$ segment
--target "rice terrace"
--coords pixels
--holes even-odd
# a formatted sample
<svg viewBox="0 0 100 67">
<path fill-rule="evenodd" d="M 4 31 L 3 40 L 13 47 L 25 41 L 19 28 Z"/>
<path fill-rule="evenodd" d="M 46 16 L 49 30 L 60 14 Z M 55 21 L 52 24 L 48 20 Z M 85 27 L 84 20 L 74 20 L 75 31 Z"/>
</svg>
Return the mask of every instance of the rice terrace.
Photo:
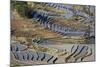
<svg viewBox="0 0 100 67">
<path fill-rule="evenodd" d="M 72 4 L 58 3 L 42 2 L 24 1 L 18 1 L 12 0 L 11 3 L 11 34 L 10 53 L 10 62 L 12 67 L 17 66 L 25 66 L 45 64 L 49 64 L 68 63 L 72 63 L 81 62 L 94 61 L 95 59 L 95 6 L 91 5 L 84 5 Z"/>
</svg>

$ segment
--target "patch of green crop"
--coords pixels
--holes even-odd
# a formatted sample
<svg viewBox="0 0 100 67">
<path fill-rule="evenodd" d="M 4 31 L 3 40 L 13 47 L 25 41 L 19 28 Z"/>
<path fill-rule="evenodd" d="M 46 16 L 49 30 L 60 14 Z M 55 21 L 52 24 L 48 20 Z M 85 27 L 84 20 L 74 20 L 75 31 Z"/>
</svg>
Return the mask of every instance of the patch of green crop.
<svg viewBox="0 0 100 67">
<path fill-rule="evenodd" d="M 27 2 L 14 1 L 11 1 L 11 8 L 12 10 L 16 10 L 21 16 L 25 17 L 26 16 L 26 12 L 28 9 Z"/>
</svg>

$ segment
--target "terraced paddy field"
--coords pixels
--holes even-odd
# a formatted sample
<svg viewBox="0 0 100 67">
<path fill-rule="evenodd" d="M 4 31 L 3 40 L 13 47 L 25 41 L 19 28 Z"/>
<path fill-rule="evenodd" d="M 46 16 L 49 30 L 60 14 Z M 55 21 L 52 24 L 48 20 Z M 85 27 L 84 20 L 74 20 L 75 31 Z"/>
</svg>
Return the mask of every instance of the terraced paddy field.
<svg viewBox="0 0 100 67">
<path fill-rule="evenodd" d="M 53 45 L 47 45 L 49 46 L 45 45 L 38 45 L 34 44 L 34 45 L 27 49 L 27 46 L 16 42 L 17 43 L 13 42 L 11 45 L 11 62 L 12 66 L 15 65 L 30 65 L 45 64 L 49 64 L 62 63 L 66 63 L 79 62 L 90 61 L 94 61 L 95 57 L 95 55 L 94 44 L 88 44 L 90 45 L 82 44 L 69 44 Z"/>
<path fill-rule="evenodd" d="M 49 64 L 68 63 L 78 62 L 93 61 L 95 60 L 95 6 L 89 5 L 74 5 L 70 4 L 52 3 L 37 2 L 19 1 L 11 1 L 11 41 L 10 48 L 11 62 L 11 66 L 28 66 L 32 65 Z"/>
</svg>

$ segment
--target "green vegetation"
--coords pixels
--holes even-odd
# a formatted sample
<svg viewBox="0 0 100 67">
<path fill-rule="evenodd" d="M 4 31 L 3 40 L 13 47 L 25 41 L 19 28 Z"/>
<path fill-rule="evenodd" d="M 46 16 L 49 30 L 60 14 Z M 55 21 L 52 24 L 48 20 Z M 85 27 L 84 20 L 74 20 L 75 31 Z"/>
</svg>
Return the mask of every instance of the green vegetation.
<svg viewBox="0 0 100 67">
<path fill-rule="evenodd" d="M 27 17 L 29 14 L 28 15 L 29 11 L 36 10 L 36 11 L 39 10 L 43 10 L 48 12 L 48 11 L 57 13 L 64 14 L 65 12 L 66 11 L 56 9 L 52 7 L 47 6 L 43 3 L 39 3 L 35 2 L 36 3 L 30 2 L 25 2 L 15 1 L 11 1 L 11 8 L 12 10 L 16 10 L 19 14 L 20 15 L 23 17 Z"/>
<path fill-rule="evenodd" d="M 11 1 L 11 6 L 12 10 L 16 10 L 21 16 L 25 17 L 27 12 L 26 12 L 28 9 L 27 2 L 23 2 L 17 1 L 18 2 L 14 1 Z"/>
</svg>

